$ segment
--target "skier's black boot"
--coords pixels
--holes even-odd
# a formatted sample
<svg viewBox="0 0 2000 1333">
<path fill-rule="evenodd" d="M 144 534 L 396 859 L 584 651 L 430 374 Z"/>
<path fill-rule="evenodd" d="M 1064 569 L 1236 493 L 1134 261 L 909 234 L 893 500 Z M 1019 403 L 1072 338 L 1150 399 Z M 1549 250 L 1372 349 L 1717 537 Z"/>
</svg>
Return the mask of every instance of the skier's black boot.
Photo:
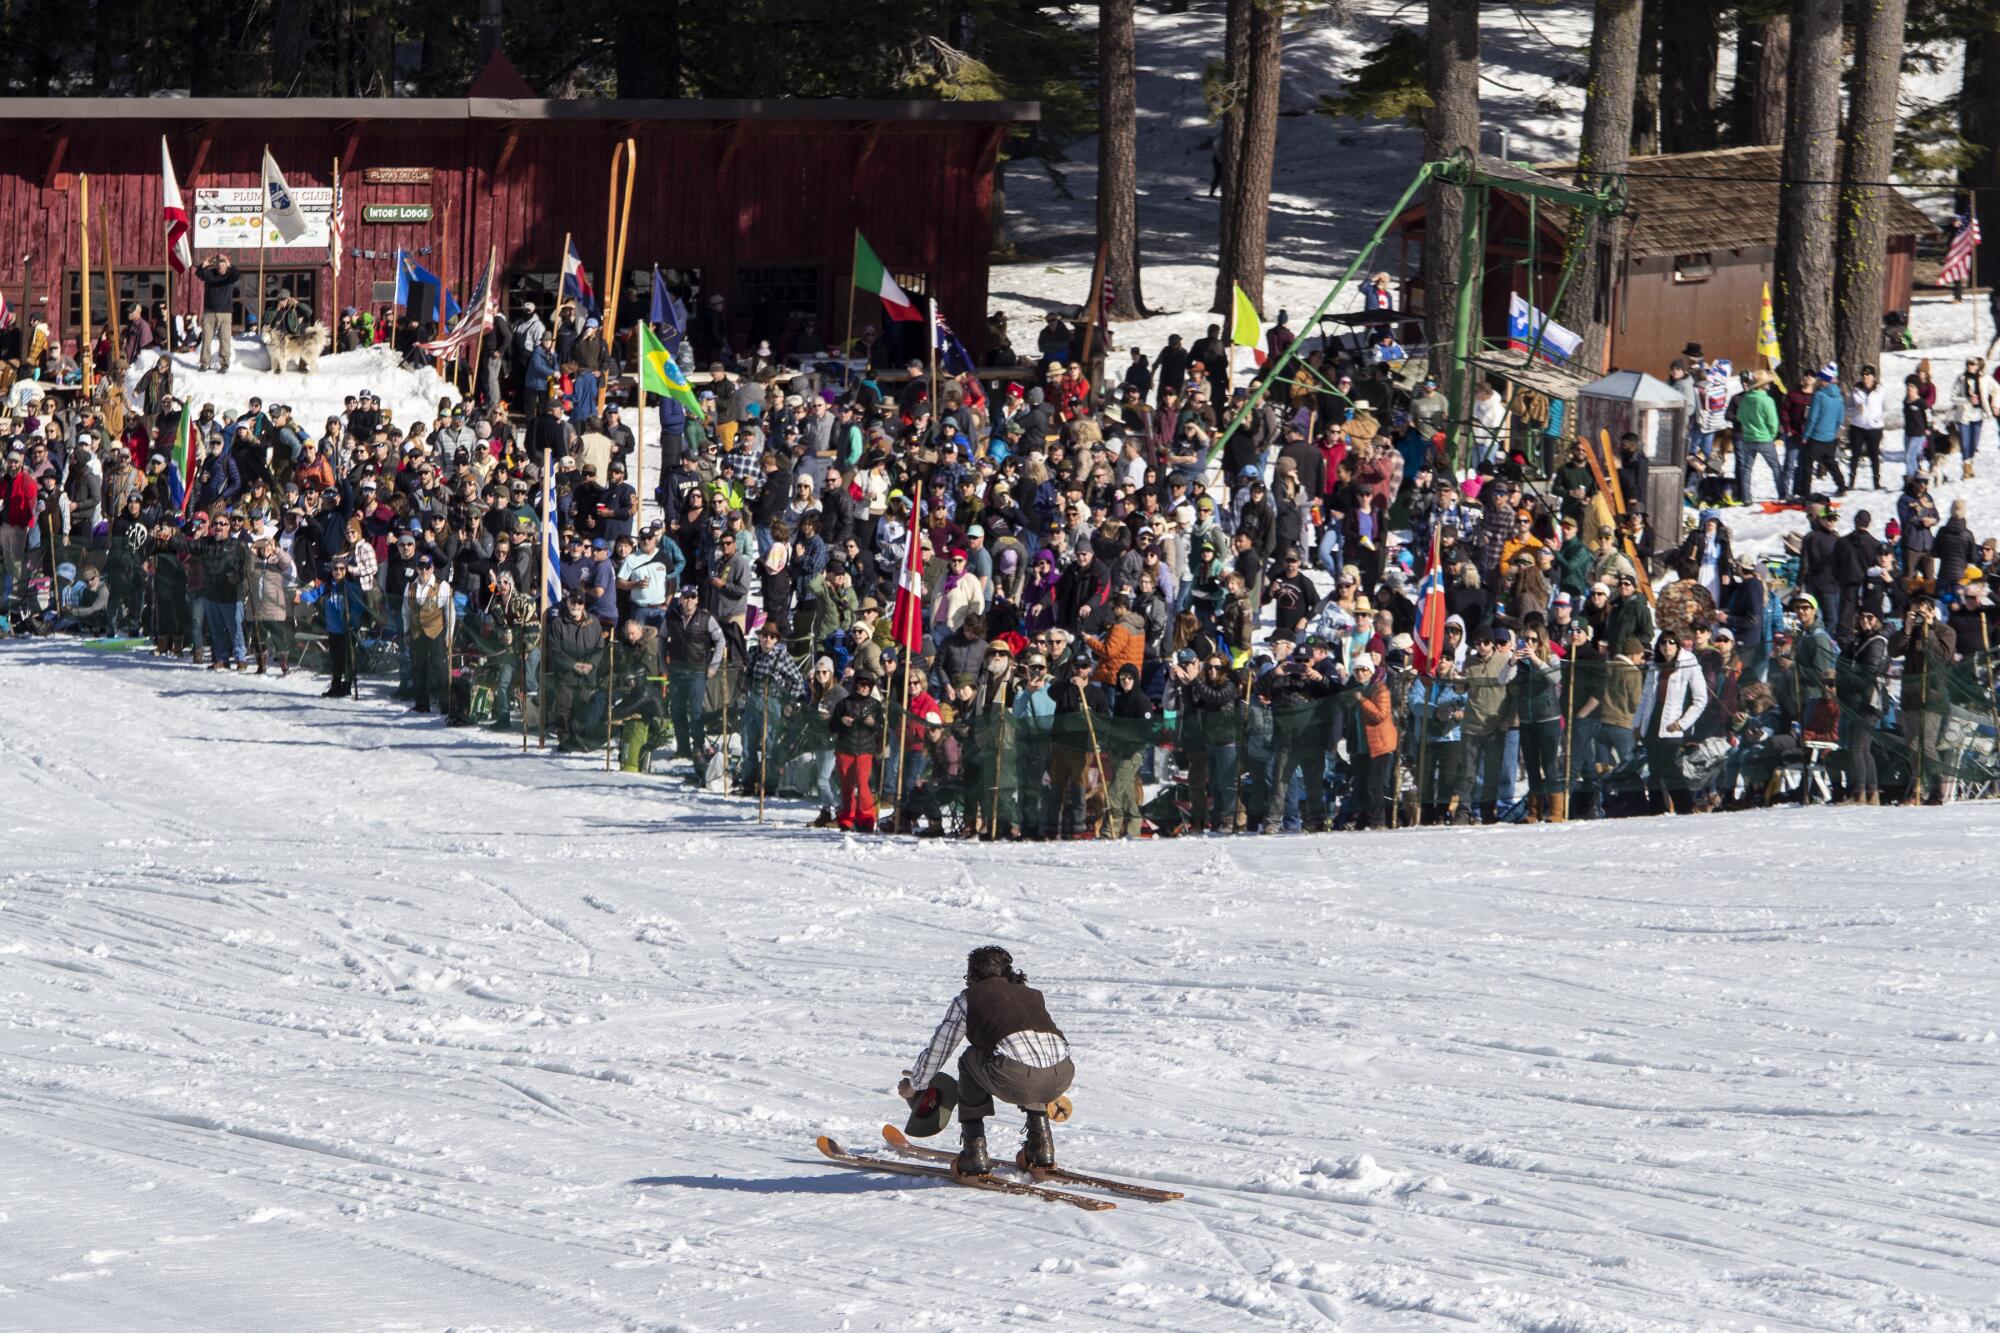
<svg viewBox="0 0 2000 1333">
<path fill-rule="evenodd" d="M 1022 1165 L 1031 1168 L 1053 1168 L 1056 1162 L 1051 1125 L 1047 1113 L 1042 1110 L 1028 1110 L 1026 1114 L 1026 1139 L 1022 1154 Z"/>
<path fill-rule="evenodd" d="M 983 1120 L 967 1120 L 961 1122 L 962 1148 L 952 1167 L 955 1173 L 964 1176 L 985 1176 L 991 1174 L 994 1166 L 987 1150 Z"/>
</svg>

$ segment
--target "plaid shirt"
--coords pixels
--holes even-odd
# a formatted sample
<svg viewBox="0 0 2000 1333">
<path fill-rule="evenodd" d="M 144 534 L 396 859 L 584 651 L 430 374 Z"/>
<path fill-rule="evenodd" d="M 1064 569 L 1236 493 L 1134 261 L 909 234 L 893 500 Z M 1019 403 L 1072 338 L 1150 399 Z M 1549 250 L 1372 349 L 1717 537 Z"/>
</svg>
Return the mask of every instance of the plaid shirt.
<svg viewBox="0 0 2000 1333">
<path fill-rule="evenodd" d="M 925 1090 L 964 1040 L 967 1020 L 967 1006 L 964 992 L 960 992 L 953 1000 L 931 1039 L 911 1070 L 911 1086 L 916 1091 Z M 997 1053 L 1037 1069 L 1053 1068 L 1071 1055 L 1064 1037 L 1052 1032 L 1023 1031 L 1005 1037 L 996 1048 Z"/>
<path fill-rule="evenodd" d="M 766 649 L 760 641 L 748 649 L 749 696 L 760 700 L 767 697 L 783 701 L 794 699 L 804 694 L 804 679 L 798 663 L 781 643 L 775 648 Z"/>
</svg>

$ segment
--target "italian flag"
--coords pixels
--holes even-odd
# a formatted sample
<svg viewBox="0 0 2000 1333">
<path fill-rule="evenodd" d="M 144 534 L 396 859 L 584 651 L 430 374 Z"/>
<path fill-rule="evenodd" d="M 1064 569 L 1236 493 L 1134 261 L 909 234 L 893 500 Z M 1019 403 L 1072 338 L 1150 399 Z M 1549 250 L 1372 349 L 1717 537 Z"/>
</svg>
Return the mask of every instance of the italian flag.
<svg viewBox="0 0 2000 1333">
<path fill-rule="evenodd" d="M 1254 305 L 1240 286 L 1232 283 L 1234 293 L 1231 338 L 1233 346 L 1248 348 L 1256 365 L 1263 366 L 1269 357 L 1260 317 Z"/>
<path fill-rule="evenodd" d="M 891 320 L 921 322 L 924 315 L 896 282 L 857 229 L 855 236 L 853 286 L 879 296 L 887 316 Z"/>
</svg>

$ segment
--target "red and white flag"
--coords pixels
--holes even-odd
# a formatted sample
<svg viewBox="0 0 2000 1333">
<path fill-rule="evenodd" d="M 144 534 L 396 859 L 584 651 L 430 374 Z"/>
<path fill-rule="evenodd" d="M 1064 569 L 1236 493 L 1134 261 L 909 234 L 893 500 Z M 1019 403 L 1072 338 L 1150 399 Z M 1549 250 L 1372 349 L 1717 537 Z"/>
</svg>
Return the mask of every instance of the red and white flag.
<svg viewBox="0 0 2000 1333">
<path fill-rule="evenodd" d="M 185 272 L 193 266 L 189 242 L 190 227 L 188 215 L 179 188 L 166 138 L 162 135 L 163 194 L 163 217 L 167 241 L 169 262 L 176 272 Z"/>
<path fill-rule="evenodd" d="M 1939 283 L 1947 285 L 1966 282 L 1970 277 L 1974 256 L 1981 239 L 1975 203 L 1968 196 L 1968 211 L 1950 242 L 1938 278 Z"/>
<path fill-rule="evenodd" d="M 1435 675 L 1444 656 L 1444 631 L 1447 614 L 1443 573 L 1440 562 L 1441 542 L 1439 531 L 1433 526 L 1429 568 L 1418 586 L 1418 617 L 1412 655 L 1413 665 L 1420 675 Z"/>
<path fill-rule="evenodd" d="M 892 637 L 907 653 L 916 654 L 923 637 L 923 558 L 922 554 L 921 509 L 912 509 L 906 540 L 907 550 L 898 572 L 892 623 Z"/>
</svg>

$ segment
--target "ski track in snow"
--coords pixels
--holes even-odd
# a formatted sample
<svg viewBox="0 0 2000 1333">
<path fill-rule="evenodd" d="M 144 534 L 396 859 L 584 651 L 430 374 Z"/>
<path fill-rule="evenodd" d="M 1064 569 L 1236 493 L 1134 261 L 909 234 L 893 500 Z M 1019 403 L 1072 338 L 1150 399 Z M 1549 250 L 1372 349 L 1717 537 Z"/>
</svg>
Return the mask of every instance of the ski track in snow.
<svg viewBox="0 0 2000 1333">
<path fill-rule="evenodd" d="M 1039 847 L 857 841 L 806 832 L 795 802 L 759 831 L 751 805 L 408 719 L 387 702 L 331 703 L 307 679 L 248 681 L 54 643 L 0 647 L 0 696 L 15 702 L 0 752 L 0 1116 L 0 1327 L 245 1329 L 974 1328 L 1996 1329 L 2000 1316 L 2000 1133 L 1993 1128 L 1995 931 L 1983 857 L 2000 833 L 1992 808 L 1798 811 L 1531 829 Z M 865 1152 L 901 1109 L 890 1090 L 940 1012 L 965 949 L 1005 941 L 1048 993 L 1079 1054 L 1078 1116 L 1059 1141 L 1078 1166 L 1187 1190 L 1185 1202 L 1095 1214 L 826 1167 L 810 1145 L 822 1130 Z"/>
</svg>

